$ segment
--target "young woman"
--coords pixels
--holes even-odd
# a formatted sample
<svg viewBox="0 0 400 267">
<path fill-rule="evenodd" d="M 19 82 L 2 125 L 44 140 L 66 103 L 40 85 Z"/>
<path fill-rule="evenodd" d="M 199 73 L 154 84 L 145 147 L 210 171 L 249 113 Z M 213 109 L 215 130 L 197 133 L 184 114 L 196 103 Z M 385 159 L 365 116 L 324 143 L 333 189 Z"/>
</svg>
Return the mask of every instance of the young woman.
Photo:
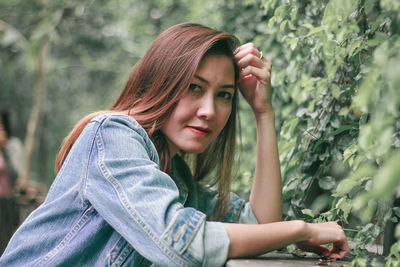
<svg viewBox="0 0 400 267">
<path fill-rule="evenodd" d="M 134 69 L 121 95 L 111 110 L 90 115 L 79 122 L 64 142 L 56 162 L 57 176 L 44 203 L 28 217 L 13 237 L 0 261 L 3 266 L 43 265 L 100 266 L 148 266 L 152 264 L 163 266 L 222 266 L 228 258 L 256 255 L 294 243 L 301 248 L 334 258 L 343 258 L 349 251 L 343 230 L 335 223 L 308 224 L 302 221 L 281 222 L 281 182 L 270 90 L 270 75 L 271 63 L 250 43 L 236 48 L 237 39 L 232 35 L 195 24 L 181 24 L 169 28 L 158 37 Z M 239 89 L 253 110 L 257 129 L 257 165 L 249 204 L 229 191 L 229 182 L 234 154 L 237 105 Z M 198 182 L 209 176 L 215 177 L 218 187 L 218 193 L 206 188 Z M 320 245 L 331 242 L 334 247 L 330 250 Z"/>
</svg>

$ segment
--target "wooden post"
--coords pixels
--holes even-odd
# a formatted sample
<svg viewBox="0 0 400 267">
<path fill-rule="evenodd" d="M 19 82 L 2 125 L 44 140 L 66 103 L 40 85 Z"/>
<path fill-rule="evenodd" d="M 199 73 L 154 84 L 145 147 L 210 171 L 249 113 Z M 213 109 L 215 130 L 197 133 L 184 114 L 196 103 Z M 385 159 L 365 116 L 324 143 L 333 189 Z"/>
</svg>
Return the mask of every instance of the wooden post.
<svg viewBox="0 0 400 267">
<path fill-rule="evenodd" d="M 24 156 L 23 167 L 19 175 L 18 180 L 18 185 L 23 187 L 27 185 L 29 178 L 33 153 L 35 144 L 35 139 L 38 126 L 42 109 L 43 104 L 42 103 L 43 97 L 45 90 L 44 82 L 45 78 L 45 65 L 48 45 L 49 37 L 48 33 L 43 36 L 41 41 L 38 65 L 38 79 L 34 97 L 34 103 L 31 115 L 28 123 L 26 135 L 24 145 Z"/>
</svg>

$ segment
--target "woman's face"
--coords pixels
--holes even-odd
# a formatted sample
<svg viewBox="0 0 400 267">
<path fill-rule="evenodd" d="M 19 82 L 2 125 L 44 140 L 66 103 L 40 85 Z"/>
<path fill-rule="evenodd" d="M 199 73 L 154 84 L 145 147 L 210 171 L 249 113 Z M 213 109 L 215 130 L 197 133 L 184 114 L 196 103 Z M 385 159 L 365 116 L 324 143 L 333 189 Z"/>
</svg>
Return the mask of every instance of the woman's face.
<svg viewBox="0 0 400 267">
<path fill-rule="evenodd" d="M 232 102 L 235 91 L 235 76 L 234 67 L 232 61 L 229 57 L 221 55 L 209 55 L 202 60 L 186 93 L 179 101 L 171 114 L 161 129 L 167 138 L 168 144 L 172 156 L 178 151 L 182 150 L 189 153 L 202 153 L 218 135 L 226 124 L 232 109 Z"/>
</svg>

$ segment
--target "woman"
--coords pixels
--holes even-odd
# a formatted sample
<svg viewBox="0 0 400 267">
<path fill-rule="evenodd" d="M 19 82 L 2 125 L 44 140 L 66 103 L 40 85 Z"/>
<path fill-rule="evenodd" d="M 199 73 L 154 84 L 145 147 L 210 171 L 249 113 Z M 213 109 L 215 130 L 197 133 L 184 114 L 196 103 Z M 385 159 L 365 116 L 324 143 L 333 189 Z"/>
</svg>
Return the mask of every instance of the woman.
<svg viewBox="0 0 400 267">
<path fill-rule="evenodd" d="M 238 41 L 232 35 L 195 24 L 181 24 L 169 28 L 156 39 L 142 59 L 135 67 L 121 95 L 111 110 L 89 115 L 78 124 L 66 139 L 56 161 L 57 176 L 43 205 L 30 215 L 14 236 L 0 261 L 0 265 L 77 265 L 102 266 L 106 265 L 145 266 L 153 264 L 163 266 L 222 266 L 227 258 L 255 255 L 293 243 L 305 249 L 334 258 L 343 258 L 349 251 L 343 230 L 335 223 L 309 224 L 302 221 L 281 222 L 281 189 L 279 165 L 269 84 L 271 65 L 251 43 L 234 50 Z M 250 202 L 246 203 L 229 191 L 229 181 L 234 152 L 238 87 L 254 112 L 257 130 L 257 162 Z M 208 176 L 217 177 L 218 193 L 200 186 L 199 182 Z M 334 243 L 331 251 L 320 245 L 325 243 Z M 192 165 L 190 169 L 184 159 Z"/>
</svg>

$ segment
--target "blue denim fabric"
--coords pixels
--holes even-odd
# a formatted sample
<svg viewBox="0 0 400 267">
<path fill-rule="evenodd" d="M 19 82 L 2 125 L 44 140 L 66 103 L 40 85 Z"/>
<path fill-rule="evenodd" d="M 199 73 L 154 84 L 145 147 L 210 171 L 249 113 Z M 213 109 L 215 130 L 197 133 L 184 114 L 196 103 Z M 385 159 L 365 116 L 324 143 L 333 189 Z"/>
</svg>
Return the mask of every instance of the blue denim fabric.
<svg viewBox="0 0 400 267">
<path fill-rule="evenodd" d="M 154 146 L 142 127 L 129 116 L 112 113 L 98 116 L 89 123 L 75 143 L 51 187 L 44 203 L 30 215 L 13 236 L 0 261 L 0 266 L 193 266 L 222 266 L 227 258 L 229 239 L 225 227 L 219 222 L 212 221 L 217 195 L 203 188 L 193 181 L 188 168 L 181 158 L 175 157 L 173 163 L 173 170 L 170 176 L 160 170 L 158 156 Z M 225 221 L 248 223 L 257 223 L 248 203 L 231 194 L 231 201 Z"/>
</svg>

